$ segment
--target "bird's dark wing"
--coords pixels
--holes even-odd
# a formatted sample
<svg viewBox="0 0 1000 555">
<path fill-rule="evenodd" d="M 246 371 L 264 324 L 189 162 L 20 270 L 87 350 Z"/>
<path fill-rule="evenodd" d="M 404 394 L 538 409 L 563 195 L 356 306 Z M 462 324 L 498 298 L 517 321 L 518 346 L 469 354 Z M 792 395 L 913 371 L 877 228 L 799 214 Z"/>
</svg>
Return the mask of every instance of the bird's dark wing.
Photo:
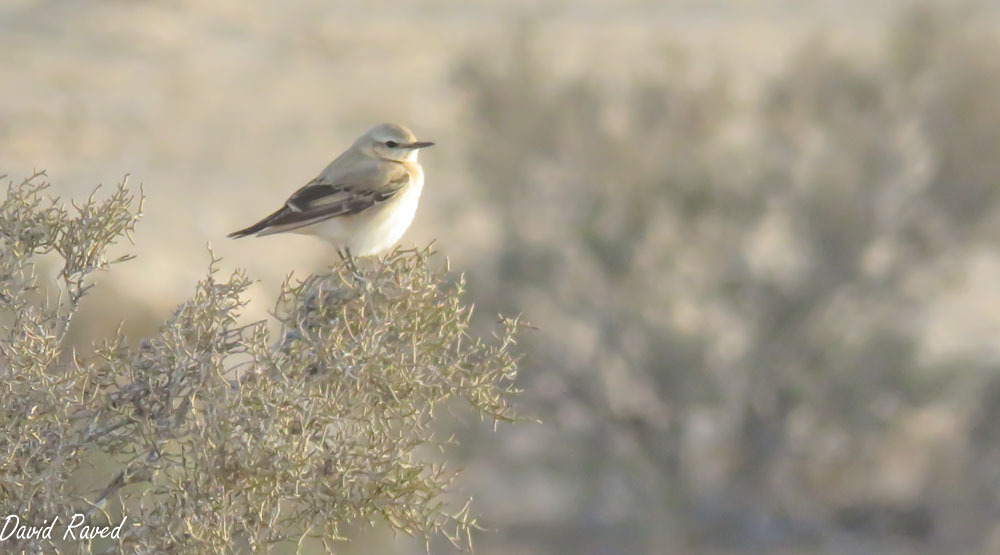
<svg viewBox="0 0 1000 555">
<path fill-rule="evenodd" d="M 366 175 L 352 175 L 340 176 L 335 183 L 321 175 L 297 191 L 286 201 L 285 206 L 251 226 L 230 234 L 231 239 L 253 234 L 264 235 L 292 230 L 327 219 L 359 213 L 390 199 L 409 183 L 410 173 L 399 163 L 369 170 Z"/>
</svg>

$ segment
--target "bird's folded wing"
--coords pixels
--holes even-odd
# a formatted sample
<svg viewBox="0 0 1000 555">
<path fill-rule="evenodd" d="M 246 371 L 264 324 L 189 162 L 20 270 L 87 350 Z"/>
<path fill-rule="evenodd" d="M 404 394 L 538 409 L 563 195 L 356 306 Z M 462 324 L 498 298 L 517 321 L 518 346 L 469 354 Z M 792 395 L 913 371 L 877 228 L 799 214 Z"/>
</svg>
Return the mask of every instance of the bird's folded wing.
<svg viewBox="0 0 1000 555">
<path fill-rule="evenodd" d="M 403 166 L 389 170 L 367 175 L 365 179 L 360 179 L 356 176 L 352 179 L 339 178 L 335 183 L 321 175 L 294 193 L 286 202 L 285 206 L 266 219 L 266 229 L 262 230 L 261 235 L 294 229 L 331 218 L 356 214 L 360 213 L 390 199 L 409 183 L 409 174 Z"/>
</svg>

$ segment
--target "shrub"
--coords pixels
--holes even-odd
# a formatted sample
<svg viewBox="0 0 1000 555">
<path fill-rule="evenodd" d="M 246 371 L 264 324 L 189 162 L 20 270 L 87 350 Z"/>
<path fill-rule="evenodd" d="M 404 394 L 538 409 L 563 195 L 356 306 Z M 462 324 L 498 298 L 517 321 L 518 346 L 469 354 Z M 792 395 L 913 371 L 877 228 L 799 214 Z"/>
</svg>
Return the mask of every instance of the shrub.
<svg viewBox="0 0 1000 555">
<path fill-rule="evenodd" d="M 520 322 L 503 318 L 495 341 L 474 340 L 467 332 L 472 309 L 462 302 L 464 279 L 450 284 L 445 269 L 432 269 L 428 251 L 397 251 L 380 260 L 346 260 L 300 283 L 285 281 L 274 312 L 280 333 L 273 339 L 265 322 L 238 324 L 250 280 L 241 270 L 220 278 L 219 261 L 213 255 L 208 274 L 154 336 L 132 345 L 120 331 L 85 358 L 66 346 L 67 331 L 95 272 L 131 258 L 106 259 L 107 249 L 134 230 L 143 202 L 123 181 L 110 196 L 67 208 L 47 195 L 44 174 L 35 174 L 17 185 L 11 183 L 0 210 L 0 412 L 0 506 L 31 525 L 84 513 L 94 524 L 129 517 L 116 549 L 132 551 L 196 550 L 201 551 L 254 550 L 304 538 L 341 539 L 343 525 L 383 520 L 393 529 L 426 539 L 441 533 L 457 545 L 471 545 L 470 530 L 476 525 L 467 504 L 456 511 L 442 500 L 456 472 L 430 458 L 424 449 L 448 444 L 434 437 L 433 424 L 450 400 L 460 399 L 484 418 L 509 421 L 517 358 L 511 351 Z M 72 478 L 97 458 L 113 462 L 112 478 L 101 491 L 82 491 Z M 58 295 L 45 294 L 36 267 L 40 257 L 53 252 L 63 261 Z M 28 550 L 59 547 L 61 536 L 20 541 L 15 547 Z"/>
</svg>

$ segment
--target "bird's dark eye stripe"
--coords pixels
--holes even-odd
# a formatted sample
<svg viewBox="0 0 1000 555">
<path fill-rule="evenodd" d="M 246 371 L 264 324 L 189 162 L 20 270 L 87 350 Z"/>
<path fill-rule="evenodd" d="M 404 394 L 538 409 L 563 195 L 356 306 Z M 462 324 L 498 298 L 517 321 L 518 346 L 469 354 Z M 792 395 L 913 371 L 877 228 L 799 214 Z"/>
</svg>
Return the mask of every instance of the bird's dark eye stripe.
<svg viewBox="0 0 1000 555">
<path fill-rule="evenodd" d="M 392 148 L 394 148 L 398 146 L 398 143 L 394 141 L 390 140 L 384 143 L 387 147 Z"/>
</svg>

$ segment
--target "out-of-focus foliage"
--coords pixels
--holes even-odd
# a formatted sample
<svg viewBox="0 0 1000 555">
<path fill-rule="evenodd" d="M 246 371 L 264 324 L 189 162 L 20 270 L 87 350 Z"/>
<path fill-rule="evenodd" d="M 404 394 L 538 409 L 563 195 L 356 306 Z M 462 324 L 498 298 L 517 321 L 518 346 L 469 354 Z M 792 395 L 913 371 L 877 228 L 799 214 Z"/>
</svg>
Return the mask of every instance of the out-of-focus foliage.
<svg viewBox="0 0 1000 555">
<path fill-rule="evenodd" d="M 533 50 L 531 29 L 518 37 L 508 60 L 468 60 L 457 75 L 470 100 L 469 160 L 503 231 L 498 254 L 475 279 L 474 296 L 506 311 L 529 306 L 542 331 L 530 342 L 531 362 L 547 371 L 526 373 L 524 386 L 551 428 L 519 431 L 540 436 L 522 441 L 495 468 L 529 469 L 546 486 L 545 510 L 531 511 L 533 491 L 522 489 L 522 511 L 509 517 L 507 544 L 531 550 L 687 551 L 708 546 L 768 551 L 779 548 L 886 549 L 901 545 L 971 549 L 990 545 L 1000 511 L 997 434 L 988 433 L 997 410 L 997 359 L 931 364 L 922 359 L 918 319 L 948 284 L 948 266 L 986 246 L 994 245 L 1000 178 L 1000 64 L 997 35 L 971 30 L 965 19 L 918 9 L 900 19 L 879 59 L 859 61 L 812 39 L 749 103 L 732 93 L 724 74 L 688 71 L 683 56 L 666 56 L 662 74 L 642 76 L 623 90 L 592 76 L 557 82 Z"/>
<path fill-rule="evenodd" d="M 392 528 L 425 539 L 441 533 L 458 546 L 468 544 L 475 521 L 466 507 L 450 507 L 442 500 L 456 473 L 422 450 L 446 446 L 431 430 L 438 409 L 457 399 L 484 418 L 510 421 L 516 359 L 511 350 L 519 321 L 504 319 L 494 342 L 469 336 L 470 308 L 461 302 L 465 282 L 450 285 L 442 270 L 431 269 L 427 251 L 398 251 L 379 261 L 344 261 L 326 274 L 284 285 L 275 313 L 282 327 L 277 340 L 269 336 L 265 322 L 237 325 L 249 279 L 239 271 L 221 280 L 215 259 L 206 278 L 153 336 L 132 347 L 122 334 L 107 340 L 86 360 L 63 350 L 65 336 L 93 271 L 126 259 L 105 260 L 107 249 L 134 228 L 140 203 L 124 183 L 103 202 L 93 198 L 71 211 L 46 196 L 42 174 L 10 187 L 0 209 L 0 384 L 0 507 L 32 525 L 85 512 L 95 524 L 129 517 L 120 544 L 91 547 L 147 552 L 185 551 L 212 552 L 257 550 L 316 536 L 328 542 L 341 538 L 341 526 L 384 521 Z M 45 281 L 34 273 L 38 256 L 56 252 L 62 261 L 60 297 L 39 292 Z M 88 469 L 98 457 L 115 466 L 105 487 L 86 492 L 70 477 Z M 6 541 L 5 549 L 80 548 L 53 537 L 54 546 L 44 540 Z"/>
</svg>

